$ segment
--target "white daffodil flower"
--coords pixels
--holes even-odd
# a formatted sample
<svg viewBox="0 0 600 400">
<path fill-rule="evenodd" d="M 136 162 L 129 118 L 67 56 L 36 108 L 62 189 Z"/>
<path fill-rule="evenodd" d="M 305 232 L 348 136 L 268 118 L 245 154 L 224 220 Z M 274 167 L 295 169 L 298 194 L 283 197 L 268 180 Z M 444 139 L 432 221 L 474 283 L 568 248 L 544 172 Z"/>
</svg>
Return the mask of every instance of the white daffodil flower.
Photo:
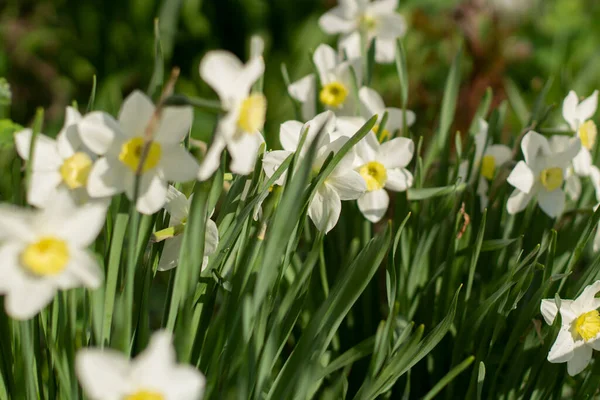
<svg viewBox="0 0 600 400">
<path fill-rule="evenodd" d="M 145 399 L 160 400 L 199 400 L 203 398 L 205 383 L 205 376 L 194 367 L 177 363 L 171 334 L 165 331 L 158 331 L 153 334 L 147 348 L 135 358 L 131 360 L 118 351 L 110 349 L 83 348 L 76 353 L 75 368 L 80 383 L 84 391 L 91 400 L 114 400 L 118 399 L 139 400 Z"/>
<path fill-rule="evenodd" d="M 597 134 L 597 128 L 595 124 L 591 119 L 596 112 L 598 101 L 598 92 L 596 89 L 591 96 L 580 102 L 577 95 L 574 91 L 570 91 L 563 103 L 562 111 L 563 117 L 568 124 L 571 130 L 575 132 L 576 136 L 580 138 L 582 146 L 580 151 L 573 161 L 574 170 L 577 175 L 586 176 L 590 175 L 590 168 L 593 164 L 591 153 L 595 145 Z"/>
<path fill-rule="evenodd" d="M 597 281 L 584 289 L 580 296 L 573 300 L 561 300 L 558 305 L 554 299 L 543 299 L 540 306 L 541 312 L 547 324 L 551 325 L 559 312 L 561 317 L 561 328 L 555 342 L 548 355 L 548 360 L 552 363 L 562 363 L 567 362 L 567 370 L 569 375 L 573 376 L 583 371 L 591 360 L 593 350 L 600 350 L 600 314 L 597 310 L 600 306 L 600 298 L 594 298 L 600 290 L 600 281 Z"/>
<path fill-rule="evenodd" d="M 552 218 L 559 216 L 565 208 L 565 194 L 562 189 L 566 176 L 568 167 L 581 148 L 580 138 L 572 138 L 567 148 L 563 151 L 553 152 L 547 139 L 538 133 L 530 130 L 522 139 L 521 146 L 525 161 L 519 161 L 506 180 L 515 188 L 507 202 L 507 209 L 510 214 L 515 214 L 524 210 L 531 199 L 537 197 L 538 204 L 545 213 Z"/>
<path fill-rule="evenodd" d="M 334 111 L 338 115 L 354 115 L 356 100 L 352 94 L 354 79 L 351 69 L 354 69 L 356 79 L 360 79 L 361 73 L 360 60 L 340 61 L 334 49 L 327 45 L 322 44 L 317 47 L 313 55 L 313 61 L 317 71 L 320 85 L 317 89 L 317 82 L 315 74 L 310 74 L 293 83 L 288 87 L 288 91 L 292 97 L 302 103 L 302 113 L 303 119 L 308 120 L 314 117 L 317 112 L 315 101 L 318 92 L 318 100 L 323 108 Z"/>
<path fill-rule="evenodd" d="M 576 156 L 566 169 L 565 180 L 565 185 L 564 189 L 568 196 L 574 201 L 578 200 L 581 194 L 582 188 L 581 180 L 576 172 L 574 163 L 578 156 Z M 549 140 L 550 149 L 555 153 L 565 151 L 569 147 L 572 138 L 565 135 L 554 135 Z M 591 166 L 589 175 L 592 175 L 591 169 L 596 168 L 595 166 Z M 581 154 L 581 149 L 579 154 Z"/>
<path fill-rule="evenodd" d="M 496 144 L 491 144 L 486 147 L 488 139 L 488 124 L 481 118 L 478 123 L 479 127 L 478 132 L 474 137 L 475 147 L 475 153 L 473 171 L 480 170 L 478 182 L 477 193 L 480 198 L 480 208 L 482 212 L 489 205 L 489 200 L 487 195 L 489 188 L 489 182 L 493 180 L 497 171 L 497 168 L 512 158 L 512 151 L 508 146 Z M 465 160 L 459 166 L 458 178 L 463 182 L 467 181 L 468 168 L 469 162 Z"/>
<path fill-rule="evenodd" d="M 28 203 L 42 209 L 58 191 L 65 190 L 72 196 L 76 204 L 84 204 L 89 198 L 86 187 L 88 178 L 95 156 L 82 143 L 77 130 L 77 124 L 81 118 L 80 112 L 71 107 L 67 107 L 63 127 L 55 139 L 49 137 L 41 133 L 37 135 L 35 140 L 31 174 L 31 182 L 27 192 L 27 199 Z M 15 144 L 17 152 L 22 159 L 29 160 L 32 132 L 30 128 L 15 133 Z"/>
<path fill-rule="evenodd" d="M 158 271 L 167 271 L 177 266 L 179 257 L 180 249 L 183 243 L 183 229 L 187 223 L 192 197 L 188 198 L 182 193 L 170 185 L 167 194 L 167 201 L 164 207 L 170 216 L 169 227 L 173 229 L 173 236 L 166 239 L 162 251 L 158 266 Z M 202 270 L 205 269 L 208 263 L 209 256 L 215 252 L 219 242 L 218 229 L 214 221 L 209 218 L 206 222 L 205 235 L 205 243 Z"/>
<path fill-rule="evenodd" d="M 139 91 L 135 91 L 125 99 L 116 122 L 109 114 L 101 112 L 93 112 L 83 117 L 78 126 L 83 143 L 100 157 L 93 166 L 89 174 L 87 190 L 90 196 L 95 197 L 111 196 L 124 192 L 131 201 L 134 197 L 136 174 L 145 144 L 145 132 L 155 113 L 155 106 L 149 98 Z M 192 180 L 196 177 L 199 166 L 195 159 L 180 143 L 189 132 L 193 117 L 192 107 L 167 107 L 163 109 L 142 167 L 136 208 L 141 214 L 153 214 L 163 207 L 166 201 L 168 181 L 181 182 Z"/>
<path fill-rule="evenodd" d="M 339 46 L 352 58 L 361 56 L 361 32 L 366 35 L 366 39 L 369 44 L 372 39 L 376 38 L 375 60 L 380 63 L 390 63 L 394 61 L 396 48 L 396 39 L 403 36 L 406 32 L 406 22 L 402 15 L 397 14 L 398 0 L 339 0 L 338 5 L 327 12 L 319 18 L 319 24 L 322 30 L 329 34 L 341 34 Z"/>
<path fill-rule="evenodd" d="M 221 152 L 227 148 L 232 158 L 230 168 L 233 173 L 247 175 L 253 170 L 259 149 L 264 140 L 261 132 L 265 122 L 267 102 L 266 97 L 261 93 L 251 92 L 252 86 L 261 76 L 264 72 L 264 62 L 261 56 L 251 58 L 245 66 L 235 55 L 226 51 L 211 51 L 206 54 L 200 64 L 200 76 L 217 94 L 221 102 L 221 106 L 226 113 L 218 122 L 214 139 L 203 161 L 197 178 L 202 181 L 206 180 L 219 168 Z"/>
<path fill-rule="evenodd" d="M 103 204 L 91 203 L 78 207 L 66 191 L 59 191 L 47 203 L 43 210 L 23 209 L 6 204 L 0 205 L 0 291 L 5 296 L 4 303 L 7 314 L 13 318 L 22 320 L 31 318 L 51 302 L 58 290 L 65 290 L 78 287 L 97 288 L 102 284 L 103 275 L 95 257 L 87 249 L 94 241 L 104 225 L 106 208 Z"/>
<path fill-rule="evenodd" d="M 350 139 L 345 136 L 341 136 L 332 142 L 330 136 L 336 126 L 334 113 L 324 112 L 305 124 L 295 121 L 289 121 L 281 125 L 280 134 L 280 140 L 284 150 L 268 152 L 263 159 L 263 169 L 267 177 L 272 176 L 275 171 L 288 156 L 296 152 L 301 137 L 304 131 L 308 129 L 306 140 L 299 154 L 299 160 L 303 159 L 306 152 L 320 131 L 324 131 L 319 139 L 317 153 L 312 165 L 312 170 L 316 173 L 322 168 L 323 164 L 331 152 L 335 153 Z M 356 200 L 366 191 L 366 186 L 362 178 L 353 168 L 355 154 L 349 153 L 343 158 L 321 186 L 317 190 L 309 206 L 308 214 L 319 231 L 327 233 L 337 224 L 341 211 L 341 200 Z M 285 181 L 284 175 L 275 183 L 281 185 Z"/>
<path fill-rule="evenodd" d="M 355 164 L 356 169 L 366 183 L 367 191 L 358 200 L 358 208 L 368 220 L 374 223 L 380 221 L 386 212 L 389 204 L 389 197 L 386 189 L 399 192 L 406 191 L 413 183 L 413 177 L 411 173 L 406 167 L 412 159 L 414 151 L 414 144 L 412 140 L 404 137 L 398 137 L 380 144 L 372 130 L 356 145 L 356 152 L 357 156 Z"/>
</svg>

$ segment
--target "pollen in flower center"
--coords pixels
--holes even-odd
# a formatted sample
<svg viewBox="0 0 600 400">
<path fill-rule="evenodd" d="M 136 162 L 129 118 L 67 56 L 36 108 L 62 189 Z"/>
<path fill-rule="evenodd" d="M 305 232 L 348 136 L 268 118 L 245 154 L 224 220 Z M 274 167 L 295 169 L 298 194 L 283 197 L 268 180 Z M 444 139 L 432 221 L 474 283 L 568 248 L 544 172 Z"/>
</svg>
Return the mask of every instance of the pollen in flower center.
<svg viewBox="0 0 600 400">
<path fill-rule="evenodd" d="M 238 126 L 243 132 L 252 134 L 260 131 L 263 127 L 265 122 L 267 102 L 265 96 L 262 94 L 253 94 L 242 101 L 240 108 L 237 124 Z"/>
<path fill-rule="evenodd" d="M 165 400 L 165 398 L 162 394 L 157 392 L 144 390 L 141 390 L 129 395 L 128 395 L 123 398 L 123 400 Z"/>
<path fill-rule="evenodd" d="M 144 149 L 144 139 L 140 137 L 136 137 L 129 140 L 122 145 L 120 154 L 119 155 L 119 160 L 133 171 L 136 172 Z M 147 155 L 141 170 L 142 173 L 146 172 L 156 167 L 160 161 L 162 152 L 160 144 L 153 141 L 150 145 Z"/>
<path fill-rule="evenodd" d="M 578 131 L 579 137 L 581 141 L 582 146 L 590 150 L 592 149 L 595 143 L 597 135 L 597 128 L 595 124 L 592 120 L 588 120 L 580 126 Z"/>
<path fill-rule="evenodd" d="M 379 142 L 383 142 L 386 138 L 387 139 L 391 137 L 391 134 L 389 130 L 384 128 L 382 132 L 380 132 L 380 125 L 376 124 L 372 129 L 373 132 L 377 135 Z"/>
<path fill-rule="evenodd" d="M 368 191 L 372 191 L 380 189 L 384 187 L 387 180 L 387 172 L 385 167 L 380 163 L 376 161 L 372 161 L 367 163 L 360 167 L 358 172 L 362 176 L 366 183 Z"/>
<path fill-rule="evenodd" d="M 481 166 L 481 175 L 485 178 L 489 180 L 493 179 L 496 167 L 496 163 L 494 157 L 490 155 L 486 155 L 482 157 Z"/>
<path fill-rule="evenodd" d="M 70 189 L 74 189 L 82 187 L 86 185 L 88 176 L 92 166 L 92 161 L 88 154 L 81 152 L 77 152 L 65 160 L 64 161 L 59 170 L 61 176 L 63 181 Z"/>
<path fill-rule="evenodd" d="M 597 310 L 593 310 L 579 316 L 575 321 L 574 326 L 576 332 L 586 341 L 588 341 L 596 337 L 600 332 L 600 314 Z"/>
<path fill-rule="evenodd" d="M 367 14 L 363 14 L 360 18 L 359 22 L 360 26 L 364 28 L 367 31 L 371 31 L 375 29 L 377 25 L 377 21 L 375 17 L 372 16 Z"/>
<path fill-rule="evenodd" d="M 554 191 L 562 185 L 563 181 L 563 172 L 561 168 L 555 167 L 551 167 L 553 168 L 548 168 L 543 170 L 540 175 L 540 179 L 544 188 L 548 191 Z"/>
<path fill-rule="evenodd" d="M 331 107 L 340 107 L 345 101 L 348 95 L 348 90 L 341 82 L 337 81 L 333 81 L 324 85 L 321 90 L 319 94 L 319 100 L 325 105 Z"/>
<path fill-rule="evenodd" d="M 66 266 L 70 257 L 67 244 L 64 240 L 51 236 L 41 238 L 36 242 L 29 244 L 20 255 L 20 260 L 23 267 L 34 274 L 40 276 L 51 276 L 56 275 L 62 272 Z"/>
</svg>

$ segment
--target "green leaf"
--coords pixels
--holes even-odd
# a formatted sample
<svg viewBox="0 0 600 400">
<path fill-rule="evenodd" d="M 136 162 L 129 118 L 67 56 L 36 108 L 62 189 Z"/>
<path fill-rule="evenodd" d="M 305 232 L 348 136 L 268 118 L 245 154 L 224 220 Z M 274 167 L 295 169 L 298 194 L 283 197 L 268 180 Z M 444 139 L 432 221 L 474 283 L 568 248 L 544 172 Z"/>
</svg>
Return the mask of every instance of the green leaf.
<svg viewBox="0 0 600 400">
<path fill-rule="evenodd" d="M 439 381 L 436 384 L 423 398 L 423 400 L 431 400 L 447 385 L 457 376 L 467 368 L 471 365 L 475 358 L 474 356 L 470 356 L 453 368 Z"/>
<path fill-rule="evenodd" d="M 429 198 L 442 196 L 454 193 L 462 192 L 466 187 L 466 183 L 460 183 L 460 184 L 441 187 L 427 188 L 422 188 L 418 189 L 414 188 L 409 188 L 407 192 L 407 196 L 408 200 L 414 201 L 427 199 Z"/>
<path fill-rule="evenodd" d="M 405 109 L 408 102 L 409 87 L 409 83 L 407 70 L 406 55 L 404 47 L 401 38 L 397 38 L 396 45 L 395 61 L 396 69 L 400 83 L 400 96 L 401 100 L 402 108 Z"/>
<path fill-rule="evenodd" d="M 154 21 L 154 48 L 154 67 L 152 75 L 147 91 L 148 96 L 152 98 L 159 95 L 162 89 L 163 84 L 164 80 L 164 62 L 163 51 L 161 43 L 159 21 L 157 17 Z"/>
</svg>

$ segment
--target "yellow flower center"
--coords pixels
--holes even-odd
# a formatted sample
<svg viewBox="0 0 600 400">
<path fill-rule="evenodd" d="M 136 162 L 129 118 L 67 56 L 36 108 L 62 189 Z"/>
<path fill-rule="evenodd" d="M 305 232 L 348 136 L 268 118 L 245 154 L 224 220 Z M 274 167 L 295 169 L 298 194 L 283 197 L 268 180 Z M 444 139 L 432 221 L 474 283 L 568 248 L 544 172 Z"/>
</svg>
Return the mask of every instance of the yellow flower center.
<svg viewBox="0 0 600 400">
<path fill-rule="evenodd" d="M 64 240 L 51 236 L 41 238 L 36 242 L 28 245 L 21 254 L 20 259 L 22 266 L 36 275 L 41 276 L 51 276 L 56 275 L 62 272 L 66 266 L 70 257 L 67 244 Z"/>
<path fill-rule="evenodd" d="M 140 137 L 135 137 L 126 142 L 122 145 L 120 154 L 119 155 L 119 160 L 129 167 L 132 171 L 136 172 L 139 166 L 144 147 L 144 139 Z M 160 160 L 162 151 L 159 143 L 153 141 L 151 143 L 142 167 L 141 172 L 143 173 L 156 167 Z"/>
<path fill-rule="evenodd" d="M 376 161 L 372 161 L 367 163 L 360 167 L 358 172 L 362 176 L 366 183 L 368 191 L 372 191 L 380 189 L 384 187 L 387 180 L 387 172 L 385 167 L 380 163 Z"/>
<path fill-rule="evenodd" d="M 541 173 L 540 177 L 542 184 L 547 191 L 553 191 L 561 186 L 563 182 L 563 172 L 561 168 L 554 167 L 552 168 L 544 169 Z"/>
<path fill-rule="evenodd" d="M 348 90 L 341 82 L 337 81 L 333 81 L 324 85 L 321 90 L 319 94 L 319 100 L 325 105 L 331 107 L 340 107 L 345 101 L 348 95 Z"/>
<path fill-rule="evenodd" d="M 141 390 L 129 395 L 128 395 L 123 398 L 123 400 L 164 400 L 165 398 L 162 394 L 157 392 L 144 390 Z"/>
<path fill-rule="evenodd" d="M 481 166 L 481 175 L 485 178 L 489 180 L 493 179 L 496 167 L 496 163 L 494 157 L 490 155 L 486 155 L 482 157 Z"/>
<path fill-rule="evenodd" d="M 576 332 L 586 341 L 588 341 L 596 337 L 600 332 L 600 314 L 597 310 L 593 310 L 588 312 L 581 315 L 575 320 L 574 327 Z"/>
<path fill-rule="evenodd" d="M 383 130 L 380 134 L 380 127 L 379 125 L 375 125 L 372 129 L 372 130 L 377 136 L 380 143 L 384 141 L 385 139 L 389 139 L 391 136 L 391 134 L 389 130 L 387 129 L 383 129 Z"/>
<path fill-rule="evenodd" d="M 266 97 L 262 94 L 253 94 L 242 101 L 240 108 L 237 124 L 240 130 L 246 133 L 255 133 L 263 128 L 265 122 L 267 102 Z"/>
<path fill-rule="evenodd" d="M 360 18 L 359 22 L 360 26 L 364 28 L 367 31 L 371 31 L 375 29 L 377 24 L 377 20 L 372 16 L 371 15 L 363 14 Z"/>
<path fill-rule="evenodd" d="M 82 187 L 86 185 L 88 176 L 92 166 L 92 161 L 88 154 L 81 152 L 77 152 L 65 160 L 64 161 L 59 170 L 61 176 L 63 181 L 70 189 L 74 189 Z"/>
<path fill-rule="evenodd" d="M 597 128 L 595 124 L 592 120 L 588 120 L 580 126 L 578 131 L 579 135 L 582 145 L 589 150 L 591 150 L 595 143 L 597 135 Z"/>
</svg>

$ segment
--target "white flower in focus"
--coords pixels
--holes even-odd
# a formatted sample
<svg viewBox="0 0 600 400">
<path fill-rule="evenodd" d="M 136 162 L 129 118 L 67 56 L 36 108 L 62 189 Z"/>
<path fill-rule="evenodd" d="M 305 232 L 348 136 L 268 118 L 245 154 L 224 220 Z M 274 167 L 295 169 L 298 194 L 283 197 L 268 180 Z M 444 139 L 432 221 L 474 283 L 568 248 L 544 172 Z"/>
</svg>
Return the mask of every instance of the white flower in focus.
<svg viewBox="0 0 600 400">
<path fill-rule="evenodd" d="M 582 146 L 580 151 L 573 161 L 574 170 L 577 175 L 586 176 L 590 175 L 590 168 L 593 164 L 592 160 L 591 151 L 594 147 L 597 135 L 597 128 L 595 124 L 591 119 L 596 112 L 598 100 L 598 92 L 596 89 L 593 94 L 584 100 L 579 102 L 577 95 L 574 91 L 570 91 L 563 103 L 562 113 L 570 128 L 580 138 Z"/>
<path fill-rule="evenodd" d="M 486 147 L 488 136 L 488 124 L 482 119 L 480 119 L 478 133 L 474 136 L 475 148 L 473 171 L 480 170 L 478 179 L 477 192 L 480 198 L 480 208 L 482 212 L 488 206 L 489 200 L 487 195 L 489 188 L 489 182 L 493 180 L 497 171 L 497 168 L 512 158 L 512 151 L 508 146 L 496 144 L 491 144 Z M 465 160 L 459 166 L 458 178 L 463 182 L 467 181 L 467 177 L 469 162 Z"/>
<path fill-rule="evenodd" d="M 403 36 L 406 32 L 406 20 L 395 11 L 398 7 L 398 0 L 339 0 L 338 5 L 327 12 L 319 18 L 319 24 L 322 30 L 329 34 L 341 34 L 339 47 L 347 53 L 350 58 L 356 58 L 361 56 L 361 32 L 365 33 L 367 42 L 370 43 L 372 39 L 376 38 L 375 60 L 380 63 L 390 63 L 394 61 L 396 46 L 396 39 Z"/>
<path fill-rule="evenodd" d="M 6 204 L 0 205 L 0 291 L 5 296 L 4 303 L 7 314 L 16 319 L 29 319 L 50 303 L 58 290 L 65 290 L 80 287 L 97 288 L 101 285 L 103 273 L 95 258 L 87 249 L 94 241 L 104 225 L 106 208 L 103 204 L 91 203 L 78 207 L 66 191 L 60 191 L 48 201 L 43 210 L 23 209 Z"/>
<path fill-rule="evenodd" d="M 537 197 L 538 206 L 550 217 L 554 218 L 561 214 L 565 205 L 565 194 L 562 189 L 566 176 L 568 166 L 581 148 L 581 141 L 577 138 L 572 138 L 564 151 L 556 152 L 552 151 L 548 140 L 537 132 L 529 131 L 522 139 L 521 146 L 525 161 L 519 161 L 508 177 L 507 182 L 516 188 L 506 203 L 509 214 L 515 214 L 524 210 L 531 199 Z"/>
<path fill-rule="evenodd" d="M 202 181 L 207 179 L 219 168 L 221 152 L 227 148 L 232 158 L 230 168 L 233 173 L 246 175 L 253 171 L 260 145 L 265 142 L 261 132 L 265 122 L 267 102 L 265 96 L 261 93 L 251 93 L 252 86 L 261 76 L 264 72 L 264 62 L 261 56 L 251 58 L 245 66 L 235 55 L 226 51 L 211 51 L 206 54 L 200 64 L 200 76 L 217 94 L 221 102 L 221 106 L 226 113 L 218 122 L 214 139 L 203 161 L 197 178 Z"/>
<path fill-rule="evenodd" d="M 358 208 L 368 220 L 374 223 L 380 221 L 387 210 L 389 203 L 389 197 L 386 189 L 399 192 L 405 191 L 412 186 L 413 178 L 411 173 L 406 167 L 412 159 L 414 151 L 414 144 L 411 139 L 400 137 L 395 138 L 382 144 L 379 143 L 374 132 L 370 131 L 365 138 L 358 143 L 356 148 L 357 158 L 355 163 L 356 169 L 363 178 L 368 190 L 358 200 Z"/>
<path fill-rule="evenodd" d="M 288 156 L 296 152 L 301 136 L 306 129 L 308 129 L 306 141 L 300 151 L 299 164 L 319 132 L 323 131 L 319 139 L 317 153 L 312 165 L 313 172 L 318 174 L 329 154 L 337 152 L 350 139 L 344 135 L 331 142 L 330 134 L 335 128 L 335 117 L 330 111 L 320 114 L 304 125 L 297 121 L 289 121 L 283 124 L 280 131 L 280 140 L 285 150 L 277 151 L 272 151 L 266 154 L 263 160 L 263 168 L 267 177 L 272 176 L 275 171 Z M 336 167 L 317 190 L 309 206 L 308 215 L 319 231 L 327 233 L 337 224 L 341 211 L 341 200 L 356 200 L 366 191 L 366 186 L 362 178 L 353 168 L 355 155 L 351 152 L 343 157 Z M 283 184 L 285 178 L 283 175 L 275 184 Z"/>
<path fill-rule="evenodd" d="M 79 123 L 79 130 L 84 144 L 97 154 L 101 156 L 92 168 L 88 180 L 88 193 L 93 197 L 111 196 L 124 192 L 131 201 L 134 196 L 136 172 L 140 162 L 145 143 L 145 131 L 155 112 L 155 106 L 148 97 L 139 91 L 135 91 L 125 99 L 120 111 L 118 123 L 109 115 L 102 112 L 93 112 L 85 116 Z M 192 124 L 193 112 L 191 107 L 164 107 L 141 170 L 139 190 L 136 207 L 139 212 L 145 214 L 154 214 L 165 204 L 167 193 L 167 181 L 182 182 L 195 179 L 199 167 L 194 157 L 180 144 L 188 133 Z"/>
<path fill-rule="evenodd" d="M 541 312 L 547 324 L 551 325 L 560 311 L 561 319 L 561 328 L 554 344 L 550 350 L 547 359 L 552 363 L 562 363 L 567 362 L 567 370 L 569 375 L 573 376 L 583 371 L 591 360 L 593 350 L 600 350 L 600 314 L 597 310 L 600 306 L 600 299 L 594 297 L 600 290 L 600 280 L 586 287 L 578 298 L 574 300 L 561 300 L 557 305 L 555 299 L 543 299 L 540 306 Z"/>
<path fill-rule="evenodd" d="M 167 194 L 167 201 L 164 207 L 170 215 L 169 226 L 174 228 L 174 236 L 166 239 L 162 251 L 158 266 L 158 271 L 167 271 L 177 266 L 179 257 L 180 249 L 183 243 L 183 230 L 187 223 L 192 197 L 188 198 L 182 193 L 170 185 Z M 209 256 L 215 252 L 219 241 L 218 230 L 215 222 L 209 218 L 206 222 L 204 252 L 202 270 L 204 270 L 208 264 Z"/>
<path fill-rule="evenodd" d="M 581 180 L 575 171 L 574 163 L 578 156 L 576 156 L 566 169 L 565 180 L 565 185 L 564 189 L 568 196 L 574 201 L 578 200 L 581 194 L 582 188 Z M 553 135 L 549 140 L 549 144 L 552 151 L 556 153 L 564 151 L 568 149 L 572 138 L 565 135 Z M 591 169 L 596 168 L 596 167 L 592 165 L 590 171 L 590 177 L 591 175 Z M 581 151 L 577 154 L 581 154 Z"/>
<path fill-rule="evenodd" d="M 291 84 L 288 88 L 289 95 L 302 103 L 302 117 L 306 120 L 313 118 L 317 112 L 315 101 L 317 97 L 320 104 L 324 109 L 332 110 L 338 115 L 354 115 L 356 100 L 352 94 L 353 78 L 351 68 L 354 69 L 356 78 L 360 80 L 361 75 L 360 60 L 348 61 L 339 61 L 334 49 L 327 45 L 322 44 L 317 47 L 313 55 L 313 61 L 317 69 L 320 87 L 316 88 L 317 82 L 315 74 L 310 74 Z"/>
<path fill-rule="evenodd" d="M 71 107 L 67 107 L 63 127 L 57 136 L 56 140 L 41 133 L 37 135 L 35 140 L 31 174 L 31 182 L 27 192 L 27 199 L 28 203 L 42 209 L 59 190 L 65 190 L 72 196 L 76 204 L 82 204 L 88 201 L 89 196 L 86 187 L 89 174 L 93 164 L 94 156 L 82 143 L 77 130 L 77 124 L 81 118 L 80 112 Z M 32 134 L 32 129 L 25 129 L 15 133 L 15 146 L 20 157 L 25 160 L 29 159 Z"/>
<path fill-rule="evenodd" d="M 131 361 L 117 350 L 86 348 L 82 349 L 77 352 L 75 363 L 76 372 L 81 385 L 88 397 L 92 400 L 140 400 L 144 399 L 161 400 L 199 400 L 203 398 L 205 383 L 205 376 L 199 371 L 190 365 L 177 364 L 171 334 L 165 331 L 160 331 L 153 334 L 147 348 Z"/>
</svg>

